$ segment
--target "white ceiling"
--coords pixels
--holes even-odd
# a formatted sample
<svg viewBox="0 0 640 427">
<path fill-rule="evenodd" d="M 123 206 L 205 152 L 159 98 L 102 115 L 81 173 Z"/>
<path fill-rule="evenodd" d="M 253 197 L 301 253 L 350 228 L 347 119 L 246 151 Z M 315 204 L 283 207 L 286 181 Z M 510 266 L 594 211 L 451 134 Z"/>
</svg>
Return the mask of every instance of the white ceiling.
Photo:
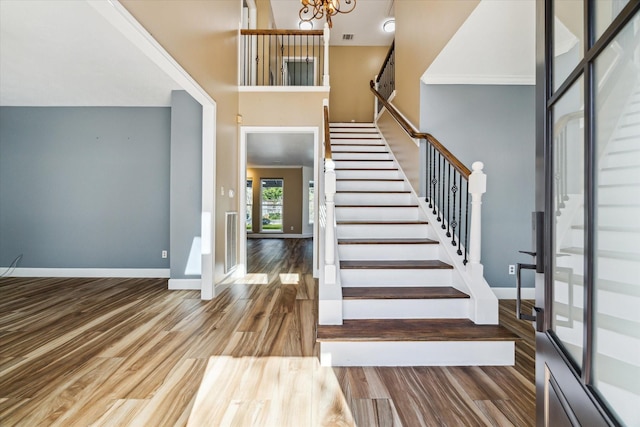
<svg viewBox="0 0 640 427">
<path fill-rule="evenodd" d="M 432 63 L 421 78 L 425 84 L 494 84 L 535 85 L 535 0 L 482 0 Z"/>
<path fill-rule="evenodd" d="M 314 163 L 314 141 L 312 133 L 251 133 L 247 135 L 247 166 L 250 167 L 308 166 L 313 167 Z"/>
<path fill-rule="evenodd" d="M 335 15 L 332 19 L 333 27 L 331 34 L 330 45 L 335 46 L 390 46 L 394 38 L 394 33 L 383 33 L 382 26 L 385 21 L 394 16 L 393 7 L 394 0 L 358 0 L 352 13 Z M 301 8 L 301 0 L 271 0 L 272 8 L 277 29 L 297 29 L 299 21 L 299 12 Z M 326 20 L 314 21 L 314 29 L 322 29 Z M 343 34 L 353 34 L 354 38 L 349 41 L 342 40 Z"/>
<path fill-rule="evenodd" d="M 182 88 L 156 65 L 103 17 L 89 2 L 81 0 L 0 0 L 0 105 L 11 106 L 170 106 L 170 91 Z"/>
</svg>

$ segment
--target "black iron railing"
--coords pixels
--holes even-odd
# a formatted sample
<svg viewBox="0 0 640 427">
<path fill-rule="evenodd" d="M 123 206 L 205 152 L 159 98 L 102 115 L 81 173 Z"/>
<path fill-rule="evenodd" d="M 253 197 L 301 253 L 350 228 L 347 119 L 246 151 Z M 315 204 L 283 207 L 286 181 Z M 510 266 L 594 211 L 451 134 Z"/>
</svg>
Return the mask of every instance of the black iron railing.
<svg viewBox="0 0 640 427">
<path fill-rule="evenodd" d="M 241 55 L 240 86 L 322 86 L 325 60 L 325 53 L 323 37 L 323 31 L 293 30 L 241 30 Z"/>
<path fill-rule="evenodd" d="M 391 45 L 384 61 L 375 81 L 376 88 L 385 100 L 388 100 L 395 89 L 395 40 Z M 378 103 L 377 110 L 379 113 L 383 107 L 382 103 Z"/>
<path fill-rule="evenodd" d="M 370 86 L 379 103 L 386 109 L 411 138 L 423 140 L 426 142 L 426 155 L 424 168 L 426 181 L 425 190 L 425 200 L 442 229 L 446 231 L 446 236 L 451 239 L 450 243 L 457 248 L 457 254 L 463 257 L 463 263 L 467 265 L 470 231 L 470 218 L 471 212 L 469 190 L 469 178 L 472 172 L 433 136 L 427 133 L 421 133 L 414 129 L 400 113 L 395 106 L 387 101 L 379 91 L 375 89 L 375 83 L 371 81 Z"/>
</svg>

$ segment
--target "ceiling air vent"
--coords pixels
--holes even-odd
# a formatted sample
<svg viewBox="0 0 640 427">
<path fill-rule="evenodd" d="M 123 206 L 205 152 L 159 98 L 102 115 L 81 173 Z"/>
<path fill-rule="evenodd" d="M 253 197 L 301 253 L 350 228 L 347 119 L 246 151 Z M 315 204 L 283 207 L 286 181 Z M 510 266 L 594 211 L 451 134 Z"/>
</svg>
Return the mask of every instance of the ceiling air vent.
<svg viewBox="0 0 640 427">
<path fill-rule="evenodd" d="M 347 40 L 345 41 L 353 40 L 354 36 L 354 34 L 346 34 L 346 33 L 342 35 L 342 40 Z"/>
</svg>

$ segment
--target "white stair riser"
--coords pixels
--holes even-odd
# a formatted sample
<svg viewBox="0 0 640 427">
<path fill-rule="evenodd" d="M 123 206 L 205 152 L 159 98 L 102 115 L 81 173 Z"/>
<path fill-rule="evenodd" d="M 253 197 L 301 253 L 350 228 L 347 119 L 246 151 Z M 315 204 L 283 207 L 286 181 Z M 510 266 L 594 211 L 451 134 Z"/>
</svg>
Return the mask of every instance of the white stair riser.
<svg viewBox="0 0 640 427">
<path fill-rule="evenodd" d="M 341 269 L 340 273 L 343 287 L 368 287 L 401 286 L 449 286 L 452 282 L 452 269 Z"/>
<path fill-rule="evenodd" d="M 436 299 L 426 300 L 409 299 L 407 300 L 347 300 L 343 301 L 343 319 L 428 319 L 445 318 L 454 319 L 469 318 L 469 299 Z"/>
<path fill-rule="evenodd" d="M 416 202 L 410 193 L 395 193 L 391 192 L 387 193 L 348 193 L 337 192 L 335 195 L 335 204 L 342 204 L 367 205 L 398 205 L 416 203 Z"/>
<path fill-rule="evenodd" d="M 597 262 L 598 268 L 598 278 L 617 282 L 628 283 L 634 283 L 640 275 L 640 262 L 631 260 L 620 259 L 600 257 Z M 571 254 L 570 256 L 557 257 L 556 261 L 558 266 L 571 268 L 575 274 L 583 274 L 584 265 L 583 256 Z"/>
<path fill-rule="evenodd" d="M 599 250 L 618 251 L 640 254 L 640 233 L 597 230 L 597 245 Z M 571 241 L 567 244 L 574 247 L 584 247 L 584 229 L 572 229 L 571 236 Z"/>
<path fill-rule="evenodd" d="M 339 224 L 337 227 L 337 238 L 342 239 L 369 238 L 435 238 L 435 234 L 428 225 L 424 224 Z"/>
<path fill-rule="evenodd" d="M 386 145 L 381 143 L 374 145 L 332 145 L 332 155 L 343 152 L 350 152 L 355 151 L 359 152 L 374 151 L 388 154 L 388 149 Z"/>
<path fill-rule="evenodd" d="M 400 174 L 398 170 L 336 170 L 336 177 L 339 179 L 392 179 L 401 178 Z"/>
<path fill-rule="evenodd" d="M 406 186 L 404 181 L 337 181 L 337 192 L 344 191 L 405 191 Z"/>
<path fill-rule="evenodd" d="M 392 160 L 378 161 L 369 161 L 365 160 L 361 161 L 339 160 L 334 160 L 335 165 L 336 169 L 340 168 L 371 169 L 397 169 L 396 163 Z"/>
<path fill-rule="evenodd" d="M 419 220 L 419 209 L 416 207 L 342 207 L 335 206 L 336 218 L 341 221 L 360 220 L 366 221 L 385 220 Z"/>
<path fill-rule="evenodd" d="M 617 129 L 613 139 L 614 142 L 617 138 L 632 137 L 637 137 L 640 133 L 640 117 L 636 122 L 633 121 L 627 121 L 627 123 L 623 124 Z M 635 138 L 636 145 L 637 147 L 638 142 Z M 633 141 L 634 139 L 629 140 Z"/>
<path fill-rule="evenodd" d="M 366 145 L 364 146 L 373 145 L 385 145 L 381 139 L 367 138 L 355 138 L 357 137 L 349 138 L 337 138 L 333 136 L 331 138 L 332 146 L 333 148 L 333 144 L 337 144 L 342 145 L 346 144 L 351 145 Z"/>
<path fill-rule="evenodd" d="M 322 366 L 477 366 L 481 365 L 490 366 L 510 366 L 515 364 L 515 342 L 478 342 L 474 341 L 448 342 L 429 342 L 321 342 L 320 346 L 321 362 Z"/>
<path fill-rule="evenodd" d="M 598 204 L 623 204 L 628 203 L 631 201 L 635 203 L 640 200 L 640 185 L 631 186 L 625 185 L 627 186 L 598 187 Z"/>
<path fill-rule="evenodd" d="M 601 166 L 604 167 L 640 166 L 640 150 L 638 151 L 618 151 L 609 153 Z"/>
<path fill-rule="evenodd" d="M 607 148 L 607 152 L 615 152 L 633 150 L 640 149 L 640 138 L 636 135 L 640 135 L 640 131 L 639 129 L 633 138 L 617 137 L 612 139 L 608 147 Z M 640 125 L 637 126 L 640 128 Z"/>
<path fill-rule="evenodd" d="M 351 153 L 339 152 L 332 152 L 332 159 L 335 161 L 358 160 L 392 160 L 392 159 L 389 153 L 383 152 L 370 153 L 366 152 Z"/>
<path fill-rule="evenodd" d="M 338 139 L 349 139 L 353 138 L 372 139 L 380 139 L 380 135 L 376 132 L 372 130 L 371 131 L 367 130 L 363 130 L 362 132 L 353 132 L 351 130 L 343 132 L 337 131 L 331 131 L 331 140 Z"/>
<path fill-rule="evenodd" d="M 640 218 L 640 207 L 622 206 L 603 207 L 599 206 L 597 209 L 598 215 L 598 221 L 599 225 L 619 226 L 621 224 L 629 224 L 633 219 Z M 635 201 L 628 200 L 629 204 Z"/>
<path fill-rule="evenodd" d="M 330 124 L 330 128 L 333 130 L 334 129 L 349 128 L 370 128 L 375 129 L 375 127 L 372 123 L 354 122 L 334 122 Z"/>
<path fill-rule="evenodd" d="M 340 260 L 419 260 L 438 259 L 440 251 L 439 244 L 339 244 L 338 247 Z"/>
<path fill-rule="evenodd" d="M 606 169 L 601 171 L 599 177 L 599 184 L 605 185 L 633 183 L 640 184 L 640 165 L 636 168 L 612 169 Z"/>
</svg>

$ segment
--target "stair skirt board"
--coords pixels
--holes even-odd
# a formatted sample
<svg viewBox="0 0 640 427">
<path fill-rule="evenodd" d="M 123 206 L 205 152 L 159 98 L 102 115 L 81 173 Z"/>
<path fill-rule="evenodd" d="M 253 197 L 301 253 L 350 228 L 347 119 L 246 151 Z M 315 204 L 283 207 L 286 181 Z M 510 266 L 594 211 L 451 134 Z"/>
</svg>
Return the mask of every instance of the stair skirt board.
<svg viewBox="0 0 640 427">
<path fill-rule="evenodd" d="M 435 319 L 439 318 L 456 319 L 469 319 L 470 299 L 425 299 L 421 300 L 411 299 L 377 300 L 343 300 L 343 319 Z"/>
<path fill-rule="evenodd" d="M 339 342 L 320 342 L 320 360 L 322 366 L 490 366 L 513 366 L 515 362 L 515 341 L 451 341 L 403 342 L 361 342 L 345 341 Z"/>
</svg>

